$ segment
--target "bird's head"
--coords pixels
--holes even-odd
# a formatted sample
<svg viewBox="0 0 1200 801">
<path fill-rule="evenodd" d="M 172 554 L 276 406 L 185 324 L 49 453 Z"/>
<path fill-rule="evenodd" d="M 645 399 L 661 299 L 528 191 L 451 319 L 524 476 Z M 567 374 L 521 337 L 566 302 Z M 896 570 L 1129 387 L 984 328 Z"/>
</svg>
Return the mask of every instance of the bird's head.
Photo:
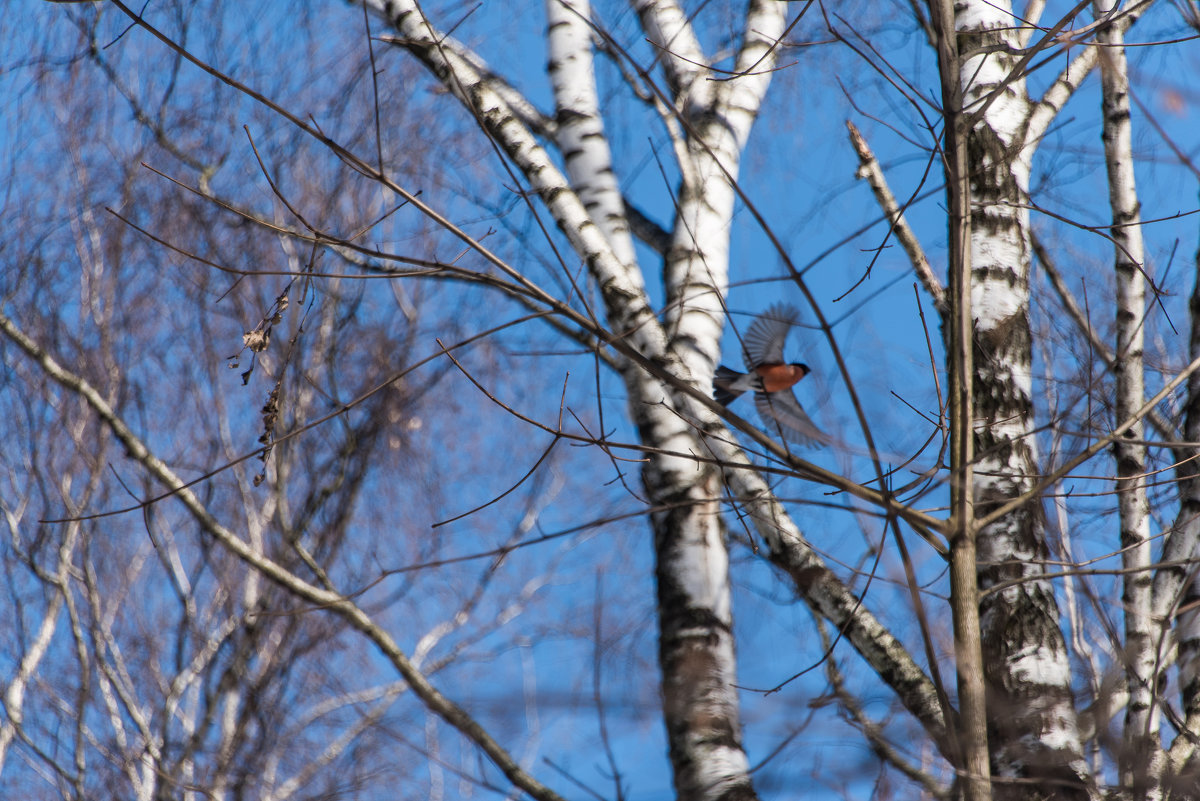
<svg viewBox="0 0 1200 801">
<path fill-rule="evenodd" d="M 799 378 L 802 378 L 811 372 L 811 371 L 808 365 L 804 363 L 791 363 L 790 367 L 799 374 Z"/>
</svg>

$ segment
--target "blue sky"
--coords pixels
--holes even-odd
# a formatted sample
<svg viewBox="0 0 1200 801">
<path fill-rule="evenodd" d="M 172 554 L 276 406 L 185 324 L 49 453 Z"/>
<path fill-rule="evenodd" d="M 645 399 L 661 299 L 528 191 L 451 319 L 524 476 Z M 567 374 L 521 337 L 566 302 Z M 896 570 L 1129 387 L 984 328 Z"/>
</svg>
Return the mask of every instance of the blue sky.
<svg viewBox="0 0 1200 801">
<path fill-rule="evenodd" d="M 906 455 L 929 430 L 892 392 L 928 414 L 936 405 L 910 266 L 894 242 L 878 258 L 871 277 L 845 300 L 834 301 L 861 277 L 886 229 L 880 224 L 816 259 L 879 214 L 844 132 L 845 118 L 862 127 L 900 198 L 915 191 L 928 160 L 919 118 L 863 61 L 835 43 L 788 49 L 747 152 L 742 183 L 806 276 L 837 333 L 884 450 Z M 607 769 L 597 750 L 598 726 L 591 702 L 593 603 L 602 590 L 609 645 L 601 662 L 614 748 L 633 798 L 672 798 L 656 689 L 654 600 L 648 526 L 637 517 L 514 552 L 481 606 L 484 619 L 521 594 L 547 562 L 556 567 L 551 582 L 530 592 L 528 613 L 469 645 L 464 664 L 435 679 L 446 691 L 536 753 L 534 772 L 563 789 L 542 755 L 601 791 Z M 438 379 L 413 437 L 431 458 L 398 470 L 407 483 L 372 482 L 357 528 L 387 568 L 424 554 L 454 555 L 492 548 L 519 529 L 533 502 L 542 510 L 530 537 L 640 508 L 602 452 L 560 444 L 538 496 L 524 490 L 457 524 L 427 528 L 499 494 L 530 466 L 549 439 L 483 400 L 466 379 L 451 370 Z M 389 121 L 388 148 L 411 185 L 478 235 L 495 228 L 495 246 L 536 279 L 551 286 L 557 269 L 506 175 L 450 97 L 434 92 L 405 56 L 379 48 L 380 86 Z M 358 12 L 338 4 L 269 4 L 229 7 L 222 19 L 192 18 L 188 45 L 275 97 L 302 100 L 320 123 L 344 101 L 358 109 L 336 134 L 366 146 L 372 129 L 367 81 L 336 85 L 362 57 Z M 784 797 L 800 783 L 833 796 L 846 776 L 858 776 L 854 796 L 870 794 L 869 754 L 822 698 L 827 680 L 818 668 L 774 695 L 744 693 L 747 746 L 756 762 L 813 716 L 808 728 L 758 778 L 765 796 Z M 291 188 L 324 178 L 334 161 L 260 110 L 184 65 L 176 75 L 175 119 L 206 118 L 209 139 L 195 149 L 226 155 L 213 186 L 261 209 L 273 208 L 241 127 L 244 123 Z M 602 371 L 598 389 L 586 354 L 542 355 L 562 344 L 534 322 L 463 355 L 468 369 L 486 372 L 500 398 L 551 423 L 568 372 L 568 406 L 595 425 L 598 393 L 614 440 L 633 441 L 618 377 Z M 37 208 L 36 180 L 72 185 L 80 172 L 51 152 L 80 124 L 79 97 L 57 109 L 41 101 L 37 65 L 0 75 L 5 121 L 0 134 L 12 214 L 62 219 L 50 242 L 62 275 L 73 275 L 66 209 Z M 735 547 L 735 611 L 744 685 L 770 687 L 812 664 L 822 651 L 810 615 L 760 557 L 741 545 Z M 1100 226 L 1107 215 L 1094 76 L 1049 133 L 1034 167 L 1038 203 Z M 550 109 L 539 3 L 432 6 L 429 12 L 472 46 L 543 108 Z M 621 92 L 615 71 L 605 65 L 601 78 L 622 185 L 653 218 L 668 222 L 673 175 L 668 143 L 653 114 Z M 1200 103 L 1187 77 L 1200 73 L 1195 43 L 1130 49 L 1136 94 L 1154 120 L 1194 159 L 1200 151 Z M 1173 294 L 1162 299 L 1178 335 L 1157 315 L 1149 324 L 1157 366 L 1179 367 L 1198 218 L 1194 215 L 1148 225 L 1148 269 Z M 742 324 L 775 300 L 804 304 L 763 234 L 743 209 L 734 221 L 731 308 Z M 408 646 L 482 575 L 486 562 L 424 574 L 405 590 L 386 582 L 369 595 Z M 845 503 L 810 484 L 787 478 L 778 485 L 817 548 L 856 567 L 881 534 L 879 521 L 819 506 Z M 1197 208 L 1197 177 L 1174 163 L 1170 150 L 1139 109 L 1134 122 L 1144 218 L 1163 218 Z M 934 64 L 902 5 L 859 4 L 842 11 L 927 98 L 937 96 Z M 1069 271 L 1072 286 L 1103 316 L 1112 249 L 1101 237 L 1035 215 L 1035 223 Z M 189 351 L 227 356 L 255 309 L 247 298 L 241 307 L 220 306 L 211 330 L 178 330 L 170 351 L 132 365 L 133 375 L 154 389 L 153 372 L 187 376 Z M 816 368 L 800 395 L 822 425 L 855 446 L 860 441 L 831 357 L 818 332 L 797 332 L 793 354 Z M 83 150 L 101 164 L 145 155 L 175 174 L 188 171 L 147 145 L 126 103 L 110 93 L 96 118 L 116 132 L 112 141 L 83 137 Z M 77 10 L 38 3 L 0 29 L 16 52 L 50 37 L 53 75 L 78 48 L 61 17 Z M 142 32 L 130 31 L 111 53 L 142 97 L 160 96 L 171 83 L 168 55 Z M 1038 354 L 1039 387 L 1070 392 L 1076 356 L 1056 306 L 1039 300 L 1035 324 L 1060 333 L 1060 341 Z M 518 310 L 478 291 L 438 287 L 427 302 L 456 307 L 454 335 L 466 335 Z M 266 381 L 243 388 L 231 370 L 217 388 L 231 408 L 237 435 L 252 444 Z M 351 322 L 386 337 L 399 334 L 395 300 L 381 282 L 371 282 Z M 445 258 L 458 250 L 448 235 L 428 234 L 415 215 L 400 214 L 380 238 Z M 915 204 L 909 217 L 936 266 L 944 260 L 945 222 L 940 193 Z M 147 258 L 142 267 L 162 281 L 164 313 L 201 271 L 176 259 Z M 846 645 L 839 646 L 849 682 L 869 698 L 868 711 L 883 718 L 890 699 Z M 1085 501 L 1077 505 L 1082 546 L 1098 553 L 1112 548 L 1112 527 Z M 649 53 L 628 7 L 600 6 L 602 19 L 638 58 Z M 876 609 L 905 608 L 898 565 L 888 557 L 868 599 Z M 190 428 L 146 413 L 141 423 L 156 442 L 185 454 Z M 1181 35 L 1175 10 L 1163 4 L 1129 38 L 1147 41 Z M 704 35 L 711 48 L 738 22 L 729 7 L 708 6 Z M 812 460 L 867 480 L 863 460 L 818 451 Z M 940 590 L 939 565 L 913 545 L 931 594 Z M 815 42 L 829 38 L 813 10 L 795 38 Z M 92 174 L 106 203 L 121 204 L 119 186 Z M 140 520 L 113 521 L 113 536 L 140 537 Z M 1059 57 L 1029 81 L 1035 95 L 1063 61 Z M 642 250 L 649 285 L 658 298 L 657 259 Z M 438 158 L 410 143 L 419 138 L 446 141 Z M 939 337 L 928 298 L 921 297 L 936 355 Z M 897 633 L 916 647 L 911 618 L 899 616 Z M 264 281 L 247 294 L 270 300 L 278 282 Z M 104 25 L 107 42 L 125 27 L 113 14 Z M 451 111 L 435 126 L 420 117 L 429 108 Z M 63 311 L 76 318 L 77 295 L 64 294 Z M 442 326 L 417 338 L 429 353 Z M 637 464 L 622 466 L 636 493 Z M 740 362 L 731 337 L 726 361 Z M 328 665 L 354 679 L 354 666 Z M 936 166 L 924 190 L 941 184 Z M 286 265 L 286 248 L 269 252 Z M 451 752 L 456 735 L 442 732 Z"/>
</svg>

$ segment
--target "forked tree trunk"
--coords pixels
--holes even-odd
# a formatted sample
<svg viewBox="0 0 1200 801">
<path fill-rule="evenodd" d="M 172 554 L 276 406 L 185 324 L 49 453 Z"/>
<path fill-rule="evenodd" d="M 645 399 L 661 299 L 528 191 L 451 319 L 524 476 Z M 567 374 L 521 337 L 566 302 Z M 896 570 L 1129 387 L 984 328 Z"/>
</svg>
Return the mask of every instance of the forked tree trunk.
<svg viewBox="0 0 1200 801">
<path fill-rule="evenodd" d="M 678 798 L 735 800 L 755 798 L 741 737 L 726 536 L 720 513 L 722 486 L 717 468 L 651 454 L 642 474 L 653 511 L 664 714 L 675 785 Z M 646 31 L 664 55 L 663 63 L 682 134 L 675 150 L 683 160 L 671 246 L 665 258 L 664 273 L 667 302 L 664 322 L 671 348 L 697 386 L 708 387 L 720 354 L 721 336 L 725 326 L 724 297 L 728 287 L 729 235 L 734 207 L 733 181 L 737 178 L 742 151 L 768 85 L 775 44 L 783 29 L 787 7 L 772 0 L 750 3 L 735 69 L 755 71 L 731 82 L 713 82 L 703 64 L 708 63 L 683 9 L 672 2 L 645 1 L 634 4 Z M 694 432 L 689 421 L 661 418 L 655 428 L 642 428 L 644 444 L 677 443 L 674 450 L 688 452 Z M 631 395 L 631 403 L 653 406 L 658 398 Z"/>
<path fill-rule="evenodd" d="M 670 302 L 661 325 L 651 309 L 633 250 L 598 111 L 592 67 L 588 3 L 549 1 L 550 68 L 557 109 L 556 142 L 568 174 L 563 177 L 534 135 L 527 106 L 471 52 L 435 29 L 416 2 L 371 2 L 401 34 L 400 42 L 423 61 L 467 107 L 540 195 L 599 289 L 608 328 L 628 346 L 677 378 L 698 388 L 709 387 L 725 323 L 723 297 L 728 281 L 729 233 L 738 163 L 771 75 L 776 42 L 782 34 L 787 7 L 773 0 L 757 0 L 747 9 L 744 40 L 735 61 L 747 74 L 735 81 L 713 84 L 687 14 L 671 0 L 647 0 L 636 5 L 646 33 L 663 51 L 662 62 L 678 118 L 670 121 L 682 176 L 672 245 L 665 259 L 665 290 Z M 742 799 L 755 797 L 740 733 L 727 546 L 719 512 L 721 485 L 716 469 L 670 453 L 702 453 L 694 421 L 699 412 L 638 364 L 624 360 L 620 368 L 641 441 L 651 449 L 642 471 L 654 532 L 665 717 L 676 788 L 682 799 Z"/>
</svg>

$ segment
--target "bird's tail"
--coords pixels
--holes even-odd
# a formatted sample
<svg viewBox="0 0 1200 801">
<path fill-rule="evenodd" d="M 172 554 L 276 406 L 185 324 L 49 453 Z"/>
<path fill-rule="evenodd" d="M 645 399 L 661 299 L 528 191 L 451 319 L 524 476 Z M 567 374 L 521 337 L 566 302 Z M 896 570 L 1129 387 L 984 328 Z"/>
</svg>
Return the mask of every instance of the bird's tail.
<svg viewBox="0 0 1200 801">
<path fill-rule="evenodd" d="M 717 368 L 713 381 L 713 396 L 715 401 L 723 406 L 727 405 L 742 394 L 744 390 L 736 389 L 732 386 L 743 374 L 722 365 Z"/>
</svg>

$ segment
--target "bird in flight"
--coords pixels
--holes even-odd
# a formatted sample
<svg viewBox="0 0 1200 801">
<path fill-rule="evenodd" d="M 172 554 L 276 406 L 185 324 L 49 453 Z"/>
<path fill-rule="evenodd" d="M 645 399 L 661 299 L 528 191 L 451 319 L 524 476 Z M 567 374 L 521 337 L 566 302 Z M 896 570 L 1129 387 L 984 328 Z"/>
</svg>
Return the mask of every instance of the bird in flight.
<svg viewBox="0 0 1200 801">
<path fill-rule="evenodd" d="M 744 392 L 753 391 L 757 410 L 765 424 L 788 440 L 804 446 L 827 444 L 831 439 L 816 427 L 795 396 L 791 388 L 811 371 L 806 364 L 798 362 L 786 363 L 782 354 L 789 330 L 801 320 L 798 310 L 788 304 L 774 304 L 753 321 L 744 338 L 744 356 L 747 372 L 742 373 L 722 365 L 718 367 L 713 380 L 713 398 L 724 407 Z"/>
</svg>

